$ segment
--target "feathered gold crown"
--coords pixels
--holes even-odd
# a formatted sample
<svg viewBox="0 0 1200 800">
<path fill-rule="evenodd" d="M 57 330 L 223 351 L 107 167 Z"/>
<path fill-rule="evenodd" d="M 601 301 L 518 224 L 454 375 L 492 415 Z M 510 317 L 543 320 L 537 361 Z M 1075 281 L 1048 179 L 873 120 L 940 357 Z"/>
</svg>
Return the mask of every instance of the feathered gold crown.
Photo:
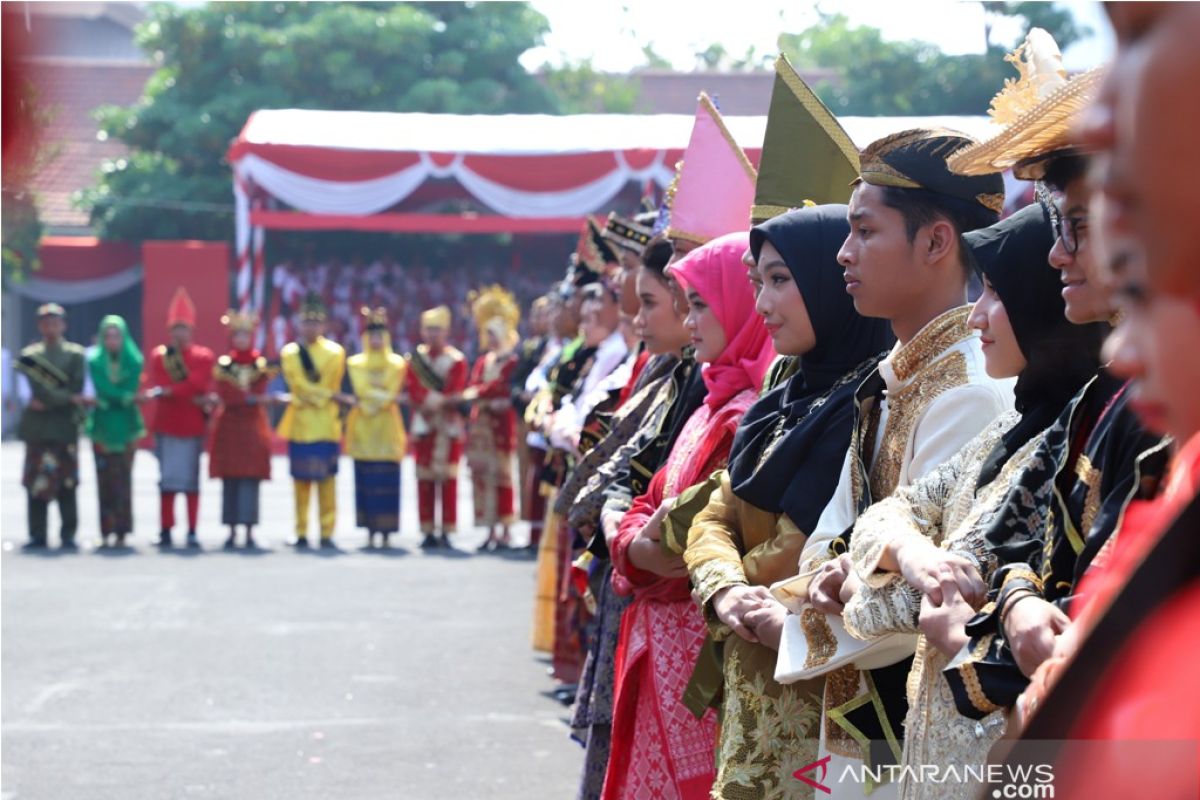
<svg viewBox="0 0 1200 800">
<path fill-rule="evenodd" d="M 999 125 L 1010 125 L 1068 81 L 1068 75 L 1063 65 L 1061 52 L 1051 35 L 1042 28 L 1032 28 L 1023 43 L 1004 58 L 1018 70 L 1018 77 L 1006 79 L 1003 88 L 993 99 L 988 112 L 993 122 Z"/>
<path fill-rule="evenodd" d="M 993 99 L 989 111 L 992 122 L 1003 128 L 990 139 L 964 148 L 947 159 L 950 169 L 958 174 L 973 175 L 1011 168 L 1016 177 L 1032 181 L 1043 177 L 1047 160 L 1070 151 L 1074 146 L 1071 130 L 1080 113 L 1090 104 L 1098 91 L 1103 72 L 1100 67 L 1068 79 L 1058 46 L 1045 30 L 1034 27 L 1019 47 L 1005 58 L 1018 70 L 1018 77 L 1009 79 Z"/>
<path fill-rule="evenodd" d="M 468 298 L 477 329 L 480 333 L 481 345 L 486 346 L 486 332 L 490 326 L 498 323 L 502 325 L 501 340 L 515 337 L 521 315 L 519 306 L 513 294 L 500 285 L 493 285 L 479 290 L 473 290 L 468 294 Z"/>
<path fill-rule="evenodd" d="M 244 312 L 232 309 L 230 309 L 225 312 L 220 319 L 221 324 L 227 328 L 230 333 L 239 332 L 255 332 L 259 323 L 259 318 L 257 314 L 251 311 Z"/>
<path fill-rule="evenodd" d="M 388 330 L 388 316 L 385 307 L 379 307 L 372 309 L 364 305 L 360 310 L 360 315 L 362 316 L 365 330 L 369 331 L 376 330 Z"/>
</svg>

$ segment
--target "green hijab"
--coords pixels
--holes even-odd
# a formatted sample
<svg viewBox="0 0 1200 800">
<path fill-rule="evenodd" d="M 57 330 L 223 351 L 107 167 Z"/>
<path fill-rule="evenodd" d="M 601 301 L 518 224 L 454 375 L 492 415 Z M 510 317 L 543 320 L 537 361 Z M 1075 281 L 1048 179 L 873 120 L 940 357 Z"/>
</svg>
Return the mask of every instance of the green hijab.
<svg viewBox="0 0 1200 800">
<path fill-rule="evenodd" d="M 110 450 L 122 450 L 146 434 L 141 412 L 136 403 L 136 397 L 144 364 L 144 357 L 130 335 L 125 320 L 119 315 L 108 315 L 101 320 L 98 330 L 97 345 L 89 357 L 89 369 L 96 394 L 96 406 L 88 419 L 88 432 L 94 442 Z M 115 327 L 122 335 L 122 345 L 114 360 L 103 346 L 105 329 Z"/>
</svg>

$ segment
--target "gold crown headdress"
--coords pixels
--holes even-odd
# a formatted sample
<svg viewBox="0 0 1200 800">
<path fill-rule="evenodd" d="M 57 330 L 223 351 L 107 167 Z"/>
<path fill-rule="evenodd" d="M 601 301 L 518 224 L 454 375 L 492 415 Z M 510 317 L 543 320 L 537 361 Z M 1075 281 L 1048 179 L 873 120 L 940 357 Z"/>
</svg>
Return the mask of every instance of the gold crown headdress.
<svg viewBox="0 0 1200 800">
<path fill-rule="evenodd" d="M 1074 151 L 1071 130 L 1078 116 L 1095 98 L 1103 72 L 1099 67 L 1070 79 L 1063 65 L 1061 53 L 1051 35 L 1041 28 L 1033 28 L 1019 47 L 1004 58 L 1018 70 L 1018 78 L 1009 78 L 991 102 L 989 112 L 993 123 L 1003 126 L 1002 130 L 990 139 L 964 148 L 947 159 L 950 169 L 958 174 L 973 175 L 1011 168 L 1016 177 L 1029 180 L 1042 179 L 1048 160 Z"/>
<path fill-rule="evenodd" d="M 510 347 L 515 344 L 516 330 L 520 320 L 520 309 L 513 294 L 501 286 L 494 285 L 469 292 L 468 299 L 480 338 L 481 346 L 487 348 L 487 332 L 492 329 L 496 332 L 502 344 Z"/>
<path fill-rule="evenodd" d="M 259 322 L 259 317 L 254 311 L 241 311 L 230 309 L 224 313 L 220 319 L 221 324 L 226 327 L 230 333 L 243 332 L 248 332 L 252 333 L 257 329 Z"/>
<path fill-rule="evenodd" d="M 386 309 L 383 307 L 371 308 L 364 305 L 360 310 L 360 314 L 363 319 L 364 327 L 365 331 L 381 330 L 385 331 L 388 330 L 388 318 Z"/>
</svg>

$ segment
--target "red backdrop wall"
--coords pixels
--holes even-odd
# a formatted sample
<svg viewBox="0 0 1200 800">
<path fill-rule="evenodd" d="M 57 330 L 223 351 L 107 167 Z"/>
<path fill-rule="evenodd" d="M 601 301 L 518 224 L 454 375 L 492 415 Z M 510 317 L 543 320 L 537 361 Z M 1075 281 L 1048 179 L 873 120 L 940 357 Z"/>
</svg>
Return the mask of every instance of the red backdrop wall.
<svg viewBox="0 0 1200 800">
<path fill-rule="evenodd" d="M 143 323 L 143 348 L 148 358 L 152 349 L 167 342 L 166 314 L 169 302 L 178 287 L 185 286 L 196 308 L 197 320 L 194 340 L 219 354 L 226 349 L 226 335 L 219 319 L 230 306 L 230 247 L 225 243 L 197 241 L 160 241 L 143 243 L 142 250 L 144 272 L 142 317 Z M 145 407 L 148 424 L 153 413 L 153 402 Z"/>
</svg>

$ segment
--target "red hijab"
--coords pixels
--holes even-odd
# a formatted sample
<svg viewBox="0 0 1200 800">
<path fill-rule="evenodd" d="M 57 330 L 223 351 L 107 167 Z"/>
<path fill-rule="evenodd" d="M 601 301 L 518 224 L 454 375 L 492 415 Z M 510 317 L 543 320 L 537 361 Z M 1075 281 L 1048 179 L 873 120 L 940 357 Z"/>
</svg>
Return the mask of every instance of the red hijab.
<svg viewBox="0 0 1200 800">
<path fill-rule="evenodd" d="M 756 311 L 753 287 L 747 277 L 742 258 L 749 246 L 749 233 L 743 232 L 721 236 L 694 250 L 670 267 L 670 274 L 685 290 L 692 289 L 711 307 L 725 334 L 727 344 L 718 359 L 703 368 L 702 377 L 708 390 L 704 402 L 713 410 L 719 409 L 737 394 L 747 389 L 761 390 L 763 380 L 776 354 L 762 318 Z"/>
</svg>

